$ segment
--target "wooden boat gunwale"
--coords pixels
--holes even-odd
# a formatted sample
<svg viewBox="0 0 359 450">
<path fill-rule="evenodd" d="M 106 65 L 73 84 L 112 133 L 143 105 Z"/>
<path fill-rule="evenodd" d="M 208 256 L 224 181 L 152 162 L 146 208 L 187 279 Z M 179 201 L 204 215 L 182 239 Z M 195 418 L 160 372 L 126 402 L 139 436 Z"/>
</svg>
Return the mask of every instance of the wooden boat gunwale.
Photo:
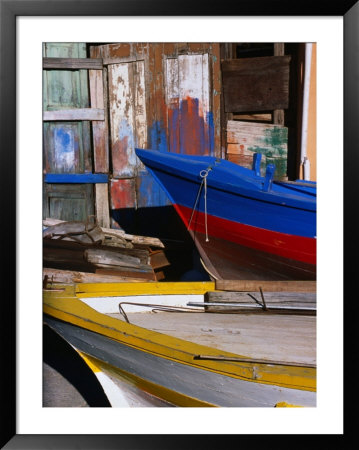
<svg viewBox="0 0 359 450">
<path fill-rule="evenodd" d="M 63 291 L 53 291 L 49 290 L 44 292 L 44 313 L 55 318 L 94 332 L 118 341 L 126 345 L 157 356 L 209 371 L 240 379 L 257 383 L 275 385 L 295 389 L 305 390 L 314 392 L 316 388 L 316 368 L 296 367 L 281 365 L 261 364 L 250 362 L 243 362 L 217 361 L 194 359 L 195 355 L 202 354 L 216 356 L 220 355 L 229 358 L 238 357 L 238 355 L 187 341 L 121 321 L 107 316 L 96 311 L 82 302 L 79 296 L 87 294 L 85 284 L 81 284 L 73 286 L 57 286 Z M 101 288 L 103 296 L 119 296 L 119 290 L 113 292 L 114 286 L 107 286 L 107 290 L 93 283 L 87 290 L 96 290 L 96 296 L 101 296 Z M 155 283 L 145 283 L 150 291 L 156 290 Z M 200 289 L 206 290 L 206 283 L 195 286 Z M 136 283 L 131 285 L 133 292 L 140 285 Z M 190 288 L 184 284 L 184 289 Z M 143 289 L 141 294 L 146 295 Z M 174 284 L 171 289 L 175 288 Z"/>
</svg>

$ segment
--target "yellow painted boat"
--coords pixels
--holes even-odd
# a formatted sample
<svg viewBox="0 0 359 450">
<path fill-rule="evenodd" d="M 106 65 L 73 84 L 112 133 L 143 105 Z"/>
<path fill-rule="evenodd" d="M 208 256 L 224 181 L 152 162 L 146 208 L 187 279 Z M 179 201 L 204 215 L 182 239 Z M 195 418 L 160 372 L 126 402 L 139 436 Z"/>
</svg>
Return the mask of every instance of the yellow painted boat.
<svg viewBox="0 0 359 450">
<path fill-rule="evenodd" d="M 77 350 L 101 382 L 112 406 L 263 407 L 297 406 L 302 407 L 316 407 L 316 402 L 316 319 L 314 315 L 292 314 L 257 314 L 250 309 L 248 313 L 240 314 L 208 313 L 203 305 L 204 293 L 216 290 L 213 282 L 192 282 L 188 283 L 116 283 L 61 285 L 53 285 L 44 291 L 44 322 Z"/>
</svg>

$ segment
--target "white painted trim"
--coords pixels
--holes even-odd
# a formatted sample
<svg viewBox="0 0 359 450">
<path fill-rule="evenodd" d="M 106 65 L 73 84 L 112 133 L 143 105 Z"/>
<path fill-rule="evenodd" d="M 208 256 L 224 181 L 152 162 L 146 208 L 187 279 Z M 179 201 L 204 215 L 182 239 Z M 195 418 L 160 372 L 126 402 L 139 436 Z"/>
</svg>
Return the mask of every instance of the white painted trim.
<svg viewBox="0 0 359 450">
<path fill-rule="evenodd" d="M 80 298 L 81 301 L 97 311 L 104 314 L 112 314 L 119 313 L 119 308 L 118 306 L 120 302 L 129 302 L 147 304 L 153 304 L 167 306 L 175 306 L 186 307 L 188 302 L 203 302 L 203 294 L 190 294 L 186 295 L 136 295 L 112 297 L 102 297 Z M 139 312 L 146 312 L 150 311 L 150 308 L 133 305 L 124 305 L 123 307 L 126 313 Z"/>
</svg>

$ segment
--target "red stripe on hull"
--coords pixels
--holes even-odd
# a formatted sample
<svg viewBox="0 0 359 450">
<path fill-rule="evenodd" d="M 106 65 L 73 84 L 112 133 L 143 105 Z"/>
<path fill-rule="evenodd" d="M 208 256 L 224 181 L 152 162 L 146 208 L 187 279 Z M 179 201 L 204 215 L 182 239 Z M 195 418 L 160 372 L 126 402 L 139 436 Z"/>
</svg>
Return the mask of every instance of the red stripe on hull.
<svg viewBox="0 0 359 450">
<path fill-rule="evenodd" d="M 316 239 L 285 234 L 273 231 L 242 224 L 213 216 L 207 215 L 207 225 L 208 235 L 244 246 L 286 258 L 314 265 L 316 264 Z M 189 230 L 196 232 L 205 234 L 205 214 L 195 210 L 191 221 L 192 210 L 189 208 L 175 204 L 175 209 L 187 227 L 191 219 Z"/>
</svg>

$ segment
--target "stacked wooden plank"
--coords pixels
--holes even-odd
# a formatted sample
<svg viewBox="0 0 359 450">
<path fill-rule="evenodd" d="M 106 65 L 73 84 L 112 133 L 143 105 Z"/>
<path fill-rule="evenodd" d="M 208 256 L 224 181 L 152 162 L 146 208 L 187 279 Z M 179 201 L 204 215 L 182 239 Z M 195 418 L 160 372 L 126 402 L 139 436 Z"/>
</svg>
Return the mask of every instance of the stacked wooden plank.
<svg viewBox="0 0 359 450">
<path fill-rule="evenodd" d="M 263 176 L 265 173 L 265 166 L 270 163 L 275 164 L 276 168 L 275 178 L 280 179 L 285 178 L 287 174 L 288 132 L 287 128 L 282 126 L 265 123 L 248 122 L 236 120 L 229 120 L 227 124 L 227 155 L 229 160 L 247 168 L 252 168 L 253 156 L 254 153 L 262 153 L 262 158 L 261 171 Z"/>
<path fill-rule="evenodd" d="M 43 235 L 43 256 L 44 276 L 48 280 L 64 283 L 85 282 L 134 281 L 158 281 L 164 278 L 163 268 L 169 265 L 164 249 L 164 245 L 159 239 L 150 237 L 130 235 L 121 230 L 116 230 L 92 226 L 77 222 L 65 222 L 53 219 L 46 219 L 43 223 L 45 229 Z"/>
<path fill-rule="evenodd" d="M 316 281 L 268 281 L 246 280 L 217 280 L 215 285 L 218 290 L 211 292 L 207 292 L 204 297 L 206 312 L 227 313 L 249 313 L 258 312 L 280 314 L 295 314 L 316 315 Z"/>
</svg>

